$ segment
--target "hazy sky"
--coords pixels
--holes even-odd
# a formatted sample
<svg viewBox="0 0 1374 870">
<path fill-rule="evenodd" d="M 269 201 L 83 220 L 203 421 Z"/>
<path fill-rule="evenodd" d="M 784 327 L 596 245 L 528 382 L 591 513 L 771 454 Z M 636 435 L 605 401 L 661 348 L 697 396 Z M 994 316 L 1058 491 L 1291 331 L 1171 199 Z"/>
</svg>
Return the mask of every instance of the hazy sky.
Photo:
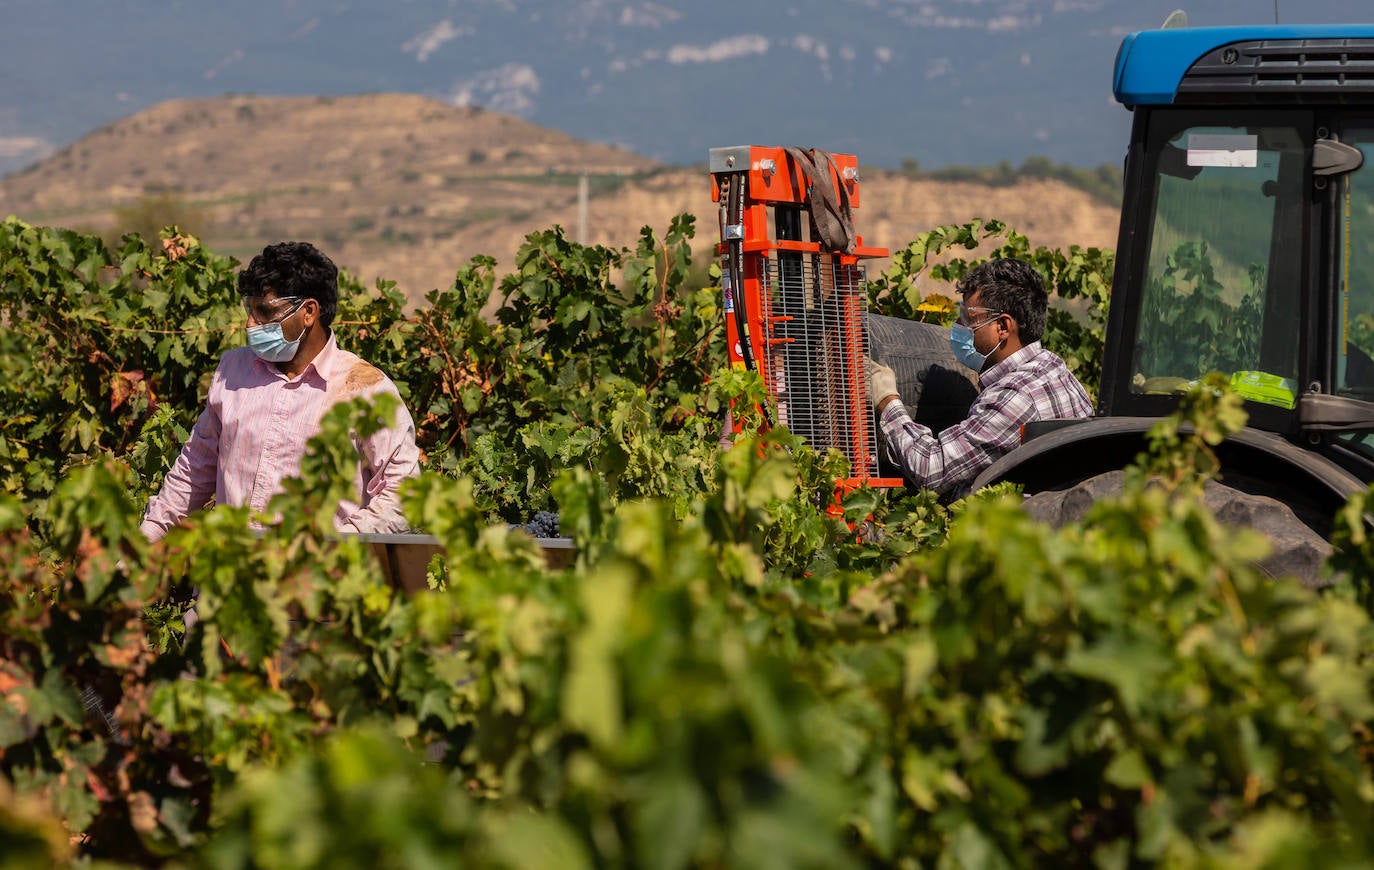
<svg viewBox="0 0 1374 870">
<path fill-rule="evenodd" d="M 666 162 L 691 163 L 720 142 L 802 142 L 858 152 L 885 166 L 913 157 L 926 166 L 1020 160 L 1035 153 L 1084 166 L 1117 161 L 1130 117 L 1110 95 L 1111 64 L 1123 34 L 1158 27 L 1180 0 L 804 0 L 752 4 L 729 0 L 388 0 L 236 0 L 232 3 L 182 0 L 5 0 L 5 25 L 0 28 L 0 173 L 13 171 L 102 125 L 167 99 L 233 93 L 336 94 L 402 90 L 503 111 L 586 138 L 612 142 Z M 1275 0 L 1204 0 L 1184 4 L 1192 26 L 1274 23 Z M 1276 13 L 1281 23 L 1334 23 L 1374 17 L 1374 4 L 1340 0 L 1279 0 Z"/>
</svg>

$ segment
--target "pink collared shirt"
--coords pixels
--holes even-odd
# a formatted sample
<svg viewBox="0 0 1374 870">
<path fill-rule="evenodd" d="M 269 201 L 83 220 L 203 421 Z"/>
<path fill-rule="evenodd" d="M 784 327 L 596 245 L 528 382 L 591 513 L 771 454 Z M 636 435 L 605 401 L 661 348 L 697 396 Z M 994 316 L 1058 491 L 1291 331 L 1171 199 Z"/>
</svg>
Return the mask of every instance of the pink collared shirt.
<svg viewBox="0 0 1374 870">
<path fill-rule="evenodd" d="M 395 386 L 381 371 L 351 353 L 338 348 L 332 333 L 325 347 L 298 377 L 291 378 L 246 347 L 230 350 L 222 358 L 210 386 L 207 403 L 179 457 L 148 506 L 140 528 L 150 540 L 157 540 L 192 511 L 203 507 L 213 494 L 216 504 L 249 507 L 263 514 L 285 478 L 297 476 L 308 440 L 319 432 L 322 417 L 336 402 L 387 392 L 400 398 Z M 333 522 L 340 531 L 390 533 L 408 530 L 397 499 L 397 488 L 402 480 L 419 472 L 414 422 L 402 403 L 393 426 L 366 437 L 352 436 L 359 460 L 354 479 L 355 502 L 341 502 Z"/>
</svg>

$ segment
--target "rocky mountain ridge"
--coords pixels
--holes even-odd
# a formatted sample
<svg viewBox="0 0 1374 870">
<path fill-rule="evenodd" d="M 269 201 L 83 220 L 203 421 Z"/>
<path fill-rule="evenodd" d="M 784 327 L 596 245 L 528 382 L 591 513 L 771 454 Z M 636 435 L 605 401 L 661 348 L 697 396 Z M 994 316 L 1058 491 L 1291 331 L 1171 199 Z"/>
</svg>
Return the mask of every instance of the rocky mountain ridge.
<svg viewBox="0 0 1374 870">
<path fill-rule="evenodd" d="M 161 210 L 191 217 L 186 227 L 218 250 L 244 259 L 271 242 L 289 238 L 314 240 L 363 280 L 393 278 L 413 301 L 449 282 L 457 268 L 477 253 L 492 255 L 507 269 L 526 233 L 559 223 L 574 239 L 579 231 L 578 180 L 588 176 L 587 243 L 632 246 L 644 225 L 662 231 L 675 213 L 698 215 L 698 249 L 705 256 L 717 232 L 704 156 L 699 167 L 671 167 L 614 146 L 588 142 L 496 112 L 401 93 L 346 97 L 232 97 L 168 101 L 93 132 L 26 170 L 0 180 L 0 211 L 34 223 L 62 225 L 116 235 L 134 215 Z M 855 219 L 867 243 L 896 249 L 934 225 L 996 216 L 1046 246 L 1113 246 L 1117 220 L 1115 208 L 1057 181 L 1025 181 L 1001 187 L 913 178 L 864 166 L 862 206 Z"/>
</svg>

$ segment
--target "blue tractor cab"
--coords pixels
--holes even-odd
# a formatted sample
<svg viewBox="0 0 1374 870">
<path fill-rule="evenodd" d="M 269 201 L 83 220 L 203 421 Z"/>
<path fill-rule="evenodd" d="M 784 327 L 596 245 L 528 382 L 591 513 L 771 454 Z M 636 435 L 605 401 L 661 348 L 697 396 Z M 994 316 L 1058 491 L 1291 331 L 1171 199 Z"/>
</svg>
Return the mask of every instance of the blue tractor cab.
<svg viewBox="0 0 1374 870">
<path fill-rule="evenodd" d="M 989 468 L 977 484 L 1016 479 L 1031 493 L 1060 493 L 1128 464 L 1143 445 L 1143 432 L 1176 407 L 1180 392 L 1207 372 L 1222 371 L 1246 401 L 1250 426 L 1219 449 L 1224 486 L 1281 502 L 1319 536 L 1328 534 L 1332 517 L 1348 496 L 1374 482 L 1374 159 L 1374 29 L 1374 25 L 1181 28 L 1131 34 L 1119 48 L 1113 82 L 1116 99 L 1133 114 L 1098 417 L 1033 438 Z"/>
</svg>

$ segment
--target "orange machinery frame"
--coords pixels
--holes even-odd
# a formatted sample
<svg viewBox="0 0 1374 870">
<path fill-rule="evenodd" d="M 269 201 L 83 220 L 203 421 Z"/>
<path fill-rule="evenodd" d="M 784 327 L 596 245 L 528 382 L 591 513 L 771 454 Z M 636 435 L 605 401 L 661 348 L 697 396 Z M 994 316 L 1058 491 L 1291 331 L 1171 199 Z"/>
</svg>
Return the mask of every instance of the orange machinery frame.
<svg viewBox="0 0 1374 870">
<path fill-rule="evenodd" d="M 833 291 L 839 295 L 841 344 L 839 383 L 846 396 L 843 425 L 852 433 L 851 477 L 837 481 L 837 498 L 858 487 L 903 487 L 902 478 L 878 477 L 877 454 L 869 450 L 876 423 L 868 401 L 863 352 L 866 342 L 866 293 L 861 260 L 888 256 L 888 249 L 863 245 L 862 237 L 853 232 L 849 212 L 860 205 L 858 162 L 854 155 L 761 146 L 736 146 L 710 149 L 713 201 L 721 205 L 721 240 L 716 251 L 721 258 L 729 358 L 733 367 L 758 368 L 770 397 L 777 398 L 783 387 L 775 348 L 794 340 L 783 335 L 782 322 L 792 318 L 775 316 L 770 303 L 769 273 L 777 254 L 807 256 L 833 278 Z M 840 203 L 852 235 L 841 243 L 826 242 L 812 210 L 822 208 L 828 192 L 831 206 Z M 813 187 L 828 180 L 832 190 L 813 197 Z M 809 240 L 803 238 L 800 216 L 809 216 Z M 811 169 L 799 165 L 795 155 L 813 160 Z M 738 187 L 733 203 L 727 201 L 733 184 Z M 739 289 L 732 286 L 736 272 L 741 277 Z M 743 317 L 734 313 L 742 305 Z"/>
</svg>

